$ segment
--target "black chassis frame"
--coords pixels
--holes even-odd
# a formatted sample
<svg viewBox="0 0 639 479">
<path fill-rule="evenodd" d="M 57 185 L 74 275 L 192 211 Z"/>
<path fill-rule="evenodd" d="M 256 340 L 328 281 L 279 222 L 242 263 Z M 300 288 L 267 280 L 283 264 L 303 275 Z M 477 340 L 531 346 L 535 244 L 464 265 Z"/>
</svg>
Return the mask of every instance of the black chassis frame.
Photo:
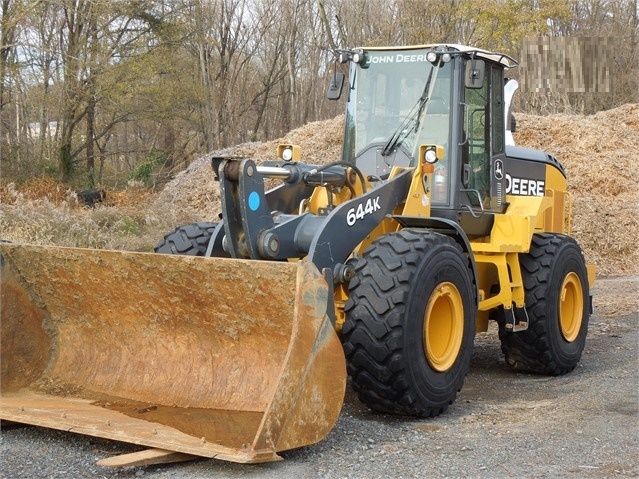
<svg viewBox="0 0 639 479">
<path fill-rule="evenodd" d="M 236 258 L 275 260 L 306 257 L 322 272 L 326 267 L 334 270 L 338 266 L 345 263 L 357 245 L 386 218 L 391 216 L 396 207 L 405 201 L 411 184 L 412 170 L 401 171 L 396 177 L 373 188 L 361 195 L 327 210 L 325 214 L 293 213 L 302 200 L 309 198 L 316 186 L 307 175 L 296 175 L 294 182 L 286 182 L 266 193 L 264 186 L 265 177 L 260 172 L 252 159 L 218 159 L 214 164 L 219 179 L 223 220 L 214 231 L 209 248 L 211 256 L 230 256 Z M 375 208 L 349 225 L 348 218 L 367 202 Z M 321 167 L 311 165 L 301 165 L 304 171 L 311 172 Z"/>
</svg>

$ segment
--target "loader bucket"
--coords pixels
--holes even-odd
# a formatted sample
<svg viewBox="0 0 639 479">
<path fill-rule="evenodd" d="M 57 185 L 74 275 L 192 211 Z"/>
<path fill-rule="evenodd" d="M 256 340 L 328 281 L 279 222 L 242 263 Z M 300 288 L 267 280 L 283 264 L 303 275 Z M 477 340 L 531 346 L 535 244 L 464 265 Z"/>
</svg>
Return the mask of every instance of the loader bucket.
<svg viewBox="0 0 639 479">
<path fill-rule="evenodd" d="M 245 463 L 279 460 L 278 452 L 318 442 L 332 429 L 340 413 L 346 382 L 345 361 L 341 344 L 326 314 L 328 287 L 318 270 L 310 262 L 272 262 L 9 244 L 0 244 L 1 368 L 0 419 L 59 429 L 172 451 Z"/>
</svg>

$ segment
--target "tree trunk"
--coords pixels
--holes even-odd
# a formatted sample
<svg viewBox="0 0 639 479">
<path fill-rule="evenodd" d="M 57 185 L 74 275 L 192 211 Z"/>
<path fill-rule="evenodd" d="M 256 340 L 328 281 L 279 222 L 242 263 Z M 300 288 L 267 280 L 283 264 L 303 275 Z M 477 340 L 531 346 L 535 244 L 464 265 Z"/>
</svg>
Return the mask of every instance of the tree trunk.
<svg viewBox="0 0 639 479">
<path fill-rule="evenodd" d="M 87 108 L 86 121 L 86 134 L 87 138 L 86 142 L 86 163 L 88 187 L 93 189 L 96 185 L 95 164 L 94 146 L 95 142 L 95 112 L 96 108 L 94 96 L 92 94 Z"/>
<path fill-rule="evenodd" d="M 64 183 L 69 182 L 72 176 L 72 146 L 70 141 L 61 141 L 60 145 L 58 149 L 58 158 L 59 172 L 60 180 Z M 62 137 L 65 137 L 64 132 Z M 63 126 L 63 130 L 65 129 Z"/>
</svg>

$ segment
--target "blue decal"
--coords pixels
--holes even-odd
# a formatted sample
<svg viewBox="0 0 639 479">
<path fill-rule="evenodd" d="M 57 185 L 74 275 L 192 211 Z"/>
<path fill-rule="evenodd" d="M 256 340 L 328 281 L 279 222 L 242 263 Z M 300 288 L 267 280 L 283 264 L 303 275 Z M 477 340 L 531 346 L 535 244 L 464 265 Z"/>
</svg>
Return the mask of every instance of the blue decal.
<svg viewBox="0 0 639 479">
<path fill-rule="evenodd" d="M 249 196 L 248 201 L 249 208 L 253 211 L 255 211 L 259 208 L 260 204 L 260 197 L 258 193 L 256 192 L 251 192 Z"/>
</svg>

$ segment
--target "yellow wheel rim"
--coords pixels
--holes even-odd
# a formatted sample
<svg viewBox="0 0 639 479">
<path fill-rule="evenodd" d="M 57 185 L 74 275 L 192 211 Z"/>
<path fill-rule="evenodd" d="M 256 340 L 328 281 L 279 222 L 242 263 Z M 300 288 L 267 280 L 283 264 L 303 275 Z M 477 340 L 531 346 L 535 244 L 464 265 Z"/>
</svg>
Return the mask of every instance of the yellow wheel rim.
<svg viewBox="0 0 639 479">
<path fill-rule="evenodd" d="M 573 271 L 565 277 L 560 291 L 559 310 L 559 319 L 562 335 L 566 341 L 571 342 L 575 340 L 580 332 L 583 315 L 583 291 L 580 279 Z"/>
<path fill-rule="evenodd" d="M 444 372 L 452 366 L 457 358 L 461 347 L 464 325 L 464 310 L 461 296 L 455 285 L 449 282 L 443 282 L 438 285 L 431 295 L 426 308 L 424 320 L 423 341 L 426 357 L 431 367 L 438 372 Z"/>
</svg>

